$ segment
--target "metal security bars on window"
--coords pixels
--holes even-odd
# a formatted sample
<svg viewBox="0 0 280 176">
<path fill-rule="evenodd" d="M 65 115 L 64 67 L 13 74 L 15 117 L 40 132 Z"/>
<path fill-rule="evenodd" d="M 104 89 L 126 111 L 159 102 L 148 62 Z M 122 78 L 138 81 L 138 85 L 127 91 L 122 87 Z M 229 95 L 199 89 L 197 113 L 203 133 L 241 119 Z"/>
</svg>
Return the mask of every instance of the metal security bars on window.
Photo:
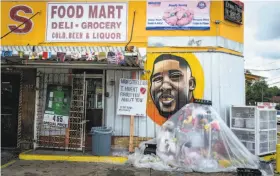
<svg viewBox="0 0 280 176">
<path fill-rule="evenodd" d="M 85 140 L 84 132 L 85 130 L 85 116 L 84 112 L 85 106 L 85 74 L 75 74 L 67 73 L 68 69 L 63 73 L 63 69 L 55 70 L 57 69 L 52 70 L 50 74 L 49 69 L 45 69 L 38 73 L 39 80 L 38 90 L 37 107 L 37 116 L 36 121 L 37 125 L 36 132 L 36 147 L 45 148 L 67 149 L 78 150 L 84 150 Z M 45 104 L 51 102 L 48 98 L 49 95 L 48 86 L 53 85 L 60 87 L 71 87 L 71 95 L 69 103 L 70 108 L 67 116 L 65 116 L 70 118 L 61 118 L 64 116 L 50 116 L 49 121 L 46 120 L 46 112 L 49 110 L 45 108 L 53 105 Z M 58 98 L 58 100 L 62 102 L 66 98 Z M 56 125 L 64 121 L 64 125 Z M 64 105 L 68 103 L 64 103 Z M 45 123 L 50 122 L 52 123 Z"/>
</svg>

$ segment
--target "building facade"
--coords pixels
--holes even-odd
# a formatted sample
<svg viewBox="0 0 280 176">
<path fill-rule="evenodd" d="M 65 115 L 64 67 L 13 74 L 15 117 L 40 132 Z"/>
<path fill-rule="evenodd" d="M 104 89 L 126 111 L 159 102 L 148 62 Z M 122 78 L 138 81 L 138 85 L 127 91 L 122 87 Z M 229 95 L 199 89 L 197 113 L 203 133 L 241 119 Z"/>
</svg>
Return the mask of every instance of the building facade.
<svg viewBox="0 0 280 176">
<path fill-rule="evenodd" d="M 228 116 L 227 108 L 231 105 L 245 105 L 245 89 L 243 47 L 243 4 L 239 2 L 227 1 L 177 1 L 101 1 L 51 1 L 18 1 L 14 2 L 6 1 L 1 1 L 1 32 L 2 72 L 17 72 L 22 77 L 19 87 L 18 99 L 19 109 L 14 124 L 17 129 L 17 146 L 27 143 L 34 147 L 63 148 L 83 149 L 90 148 L 90 127 L 103 125 L 113 127 L 113 146 L 128 147 L 128 138 L 131 133 L 129 116 L 117 115 L 119 84 L 120 78 L 148 80 L 147 116 L 134 116 L 134 142 L 136 146 L 140 141 L 155 137 L 157 129 L 173 114 L 184 105 L 191 102 L 195 99 L 202 99 L 211 100 L 214 107 L 226 121 Z M 66 128 L 47 126 L 44 113 L 48 110 L 46 103 L 54 94 L 49 95 L 52 85 L 64 86 L 71 96 L 69 111 L 69 120 Z M 123 59 L 118 60 L 118 54 Z M 25 87 L 24 82 L 30 83 Z M 108 53 L 114 53 L 113 57 Z M 28 101 L 24 97 L 29 97 Z"/>
</svg>

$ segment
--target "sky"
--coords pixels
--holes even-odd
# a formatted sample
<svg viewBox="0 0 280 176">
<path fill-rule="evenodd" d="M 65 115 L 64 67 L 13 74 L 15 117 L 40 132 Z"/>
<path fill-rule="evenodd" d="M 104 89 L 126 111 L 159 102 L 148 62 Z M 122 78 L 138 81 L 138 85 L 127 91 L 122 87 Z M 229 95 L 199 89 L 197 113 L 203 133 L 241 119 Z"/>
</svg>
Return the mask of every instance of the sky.
<svg viewBox="0 0 280 176">
<path fill-rule="evenodd" d="M 251 70 L 252 73 L 262 76 L 267 77 L 267 82 L 273 86 L 280 86 L 280 1 L 249 1 L 244 0 L 245 11 L 244 12 L 244 49 L 245 69 L 264 70 L 277 69 L 279 70 L 265 71 L 255 71 Z"/>
</svg>

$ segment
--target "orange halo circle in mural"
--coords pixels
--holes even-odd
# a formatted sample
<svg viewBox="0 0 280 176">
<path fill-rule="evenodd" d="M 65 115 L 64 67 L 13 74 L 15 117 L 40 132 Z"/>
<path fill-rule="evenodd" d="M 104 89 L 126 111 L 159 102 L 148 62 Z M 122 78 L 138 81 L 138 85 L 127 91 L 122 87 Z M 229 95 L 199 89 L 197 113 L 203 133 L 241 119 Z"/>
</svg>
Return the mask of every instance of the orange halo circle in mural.
<svg viewBox="0 0 280 176">
<path fill-rule="evenodd" d="M 183 58 L 187 61 L 190 66 L 192 74 L 196 81 L 196 86 L 193 92 L 194 98 L 199 99 L 203 99 L 204 93 L 204 74 L 202 66 L 196 56 L 192 53 L 174 53 L 170 54 L 173 55 L 178 56 Z M 148 93 L 147 114 L 154 122 L 161 126 L 167 119 L 165 117 L 161 116 L 153 101 L 150 93 Z M 152 72 L 155 59 L 162 54 L 150 53 L 147 56 L 146 70 L 150 70 L 150 72 Z M 149 81 L 148 89 L 150 90 L 151 86 L 151 82 Z M 150 79 L 151 73 L 150 73 L 146 76 L 148 76 L 148 80 Z"/>
</svg>

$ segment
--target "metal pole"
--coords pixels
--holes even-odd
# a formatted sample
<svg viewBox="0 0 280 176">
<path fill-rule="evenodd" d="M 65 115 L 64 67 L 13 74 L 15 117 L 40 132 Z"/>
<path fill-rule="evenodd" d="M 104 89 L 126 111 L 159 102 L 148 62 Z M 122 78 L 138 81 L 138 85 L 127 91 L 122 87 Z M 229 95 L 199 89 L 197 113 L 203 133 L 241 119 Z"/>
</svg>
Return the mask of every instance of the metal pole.
<svg viewBox="0 0 280 176">
<path fill-rule="evenodd" d="M 262 88 L 262 103 L 263 101 L 263 86 Z"/>
<path fill-rule="evenodd" d="M 39 129 L 37 127 L 38 110 L 39 102 L 39 85 L 40 79 L 39 75 L 40 76 L 38 72 L 36 74 L 36 79 L 35 94 L 35 108 L 34 106 L 35 111 L 34 116 L 34 136 L 33 145 L 33 149 L 36 150 L 37 146 L 38 138 L 37 133 Z"/>
<path fill-rule="evenodd" d="M 82 144 L 82 150 L 84 154 L 85 152 L 85 146 L 86 146 L 85 142 L 86 134 L 85 135 L 86 131 L 86 124 L 87 120 L 86 122 L 87 110 L 87 94 L 88 82 L 86 80 L 86 72 L 84 72 L 83 81 L 84 86 L 83 89 L 84 93 L 83 94 L 83 99 L 84 109 L 84 113 L 82 121 L 83 122 L 85 123 L 82 123 L 82 142 L 83 146 Z"/>
</svg>

